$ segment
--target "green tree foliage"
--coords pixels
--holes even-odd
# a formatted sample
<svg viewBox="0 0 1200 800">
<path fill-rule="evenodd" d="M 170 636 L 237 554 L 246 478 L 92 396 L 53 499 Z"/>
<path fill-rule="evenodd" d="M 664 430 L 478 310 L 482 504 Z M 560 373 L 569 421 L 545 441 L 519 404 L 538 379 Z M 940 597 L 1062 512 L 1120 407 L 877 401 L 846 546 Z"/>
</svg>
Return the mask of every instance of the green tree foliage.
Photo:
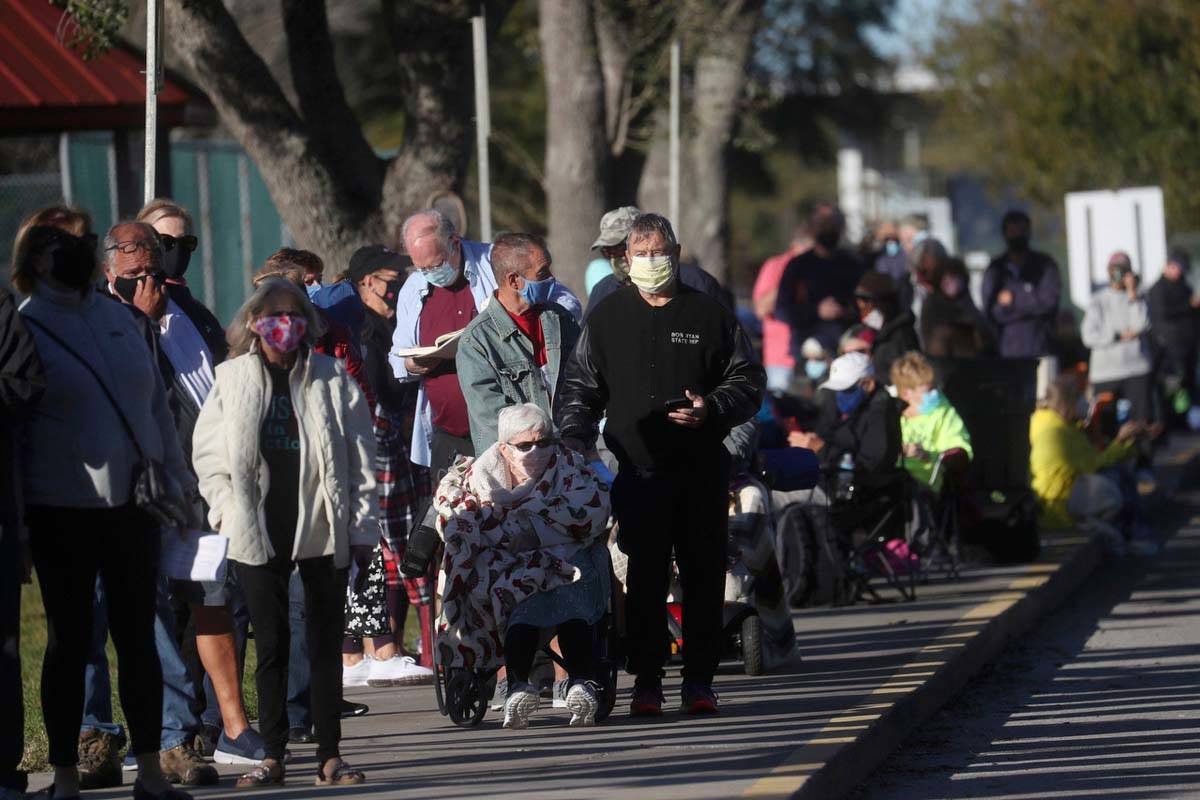
<svg viewBox="0 0 1200 800">
<path fill-rule="evenodd" d="M 101 54 L 113 46 L 129 16 L 129 8 L 125 0 L 52 0 L 53 5 L 64 10 L 68 16 L 61 30 L 63 42 L 67 47 L 77 49 L 86 61 Z"/>
<path fill-rule="evenodd" d="M 1196 146 L 1200 125 L 1200 4 L 1190 0 L 976 0 L 968 12 L 945 19 L 930 61 L 947 88 L 944 124 L 963 138 L 980 167 L 1017 183 L 1036 200 L 1057 205 L 1065 192 L 1137 185 L 1162 185 L 1170 223 L 1194 223 L 1200 210 L 1200 149 Z"/>
</svg>

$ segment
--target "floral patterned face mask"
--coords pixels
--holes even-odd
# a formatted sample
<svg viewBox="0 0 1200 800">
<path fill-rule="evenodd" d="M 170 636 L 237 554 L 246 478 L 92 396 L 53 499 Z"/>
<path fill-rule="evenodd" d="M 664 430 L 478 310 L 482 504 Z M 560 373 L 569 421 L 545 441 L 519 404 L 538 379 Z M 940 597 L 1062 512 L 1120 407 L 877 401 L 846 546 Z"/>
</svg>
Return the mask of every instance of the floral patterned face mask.
<svg viewBox="0 0 1200 800">
<path fill-rule="evenodd" d="M 289 353 L 297 349 L 303 339 L 307 329 L 307 320 L 303 317 L 284 314 L 273 315 L 261 317 L 254 322 L 253 329 L 261 338 L 264 344 L 279 352 Z"/>
</svg>

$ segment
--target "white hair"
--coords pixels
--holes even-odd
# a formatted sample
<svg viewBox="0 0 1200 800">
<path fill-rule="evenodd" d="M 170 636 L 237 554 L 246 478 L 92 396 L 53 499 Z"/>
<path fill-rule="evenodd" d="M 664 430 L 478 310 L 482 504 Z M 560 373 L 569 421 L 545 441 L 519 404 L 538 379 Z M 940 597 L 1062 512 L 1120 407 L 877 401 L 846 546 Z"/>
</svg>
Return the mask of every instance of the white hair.
<svg viewBox="0 0 1200 800">
<path fill-rule="evenodd" d="M 433 222 L 435 227 L 435 233 L 443 249 L 448 251 L 452 237 L 458 234 L 455 225 L 445 214 L 434 208 L 429 208 L 414 213 L 405 219 L 401 227 L 401 239 L 407 250 L 410 227 L 422 220 L 428 220 Z"/>
<path fill-rule="evenodd" d="M 509 442 L 518 434 L 533 430 L 546 434 L 552 433 L 553 427 L 549 415 L 538 405 L 530 403 L 525 403 L 506 407 L 499 412 L 498 419 L 498 441 L 503 442 Z"/>
</svg>

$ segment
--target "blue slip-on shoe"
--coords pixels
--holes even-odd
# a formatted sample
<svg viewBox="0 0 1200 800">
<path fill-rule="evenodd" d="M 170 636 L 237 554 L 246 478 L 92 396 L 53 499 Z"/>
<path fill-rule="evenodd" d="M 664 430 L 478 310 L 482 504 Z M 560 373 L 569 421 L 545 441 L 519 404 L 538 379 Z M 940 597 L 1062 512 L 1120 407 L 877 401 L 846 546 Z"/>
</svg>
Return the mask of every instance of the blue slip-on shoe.
<svg viewBox="0 0 1200 800">
<path fill-rule="evenodd" d="M 252 728 L 248 728 L 242 734 L 235 739 L 231 739 L 222 731 L 212 758 L 216 763 L 226 765 L 257 765 L 266 757 L 265 750 L 265 743 L 260 734 Z"/>
</svg>

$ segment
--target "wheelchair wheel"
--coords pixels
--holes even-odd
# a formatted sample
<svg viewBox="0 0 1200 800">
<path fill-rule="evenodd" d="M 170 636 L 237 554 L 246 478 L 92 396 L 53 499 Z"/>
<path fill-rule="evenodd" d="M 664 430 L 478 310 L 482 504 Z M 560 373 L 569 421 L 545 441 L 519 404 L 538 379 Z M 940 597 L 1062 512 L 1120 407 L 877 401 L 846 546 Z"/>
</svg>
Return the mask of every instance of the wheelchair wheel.
<svg viewBox="0 0 1200 800">
<path fill-rule="evenodd" d="M 762 625 L 761 620 L 757 614 L 751 614 L 742 621 L 741 628 L 741 652 L 745 674 L 751 676 L 761 675 L 764 671 L 762 643 Z"/>
<path fill-rule="evenodd" d="M 616 664 L 610 661 L 605 661 L 600 665 L 599 674 L 598 708 L 596 714 L 596 722 L 600 723 L 609 717 L 615 708 L 617 692 L 617 682 L 618 670 Z"/>
<path fill-rule="evenodd" d="M 488 709 L 488 703 L 484 689 L 484 680 L 480 674 L 473 670 L 453 667 L 448 673 L 445 701 L 447 714 L 453 723 L 459 727 L 470 728 L 480 724 Z"/>
</svg>

